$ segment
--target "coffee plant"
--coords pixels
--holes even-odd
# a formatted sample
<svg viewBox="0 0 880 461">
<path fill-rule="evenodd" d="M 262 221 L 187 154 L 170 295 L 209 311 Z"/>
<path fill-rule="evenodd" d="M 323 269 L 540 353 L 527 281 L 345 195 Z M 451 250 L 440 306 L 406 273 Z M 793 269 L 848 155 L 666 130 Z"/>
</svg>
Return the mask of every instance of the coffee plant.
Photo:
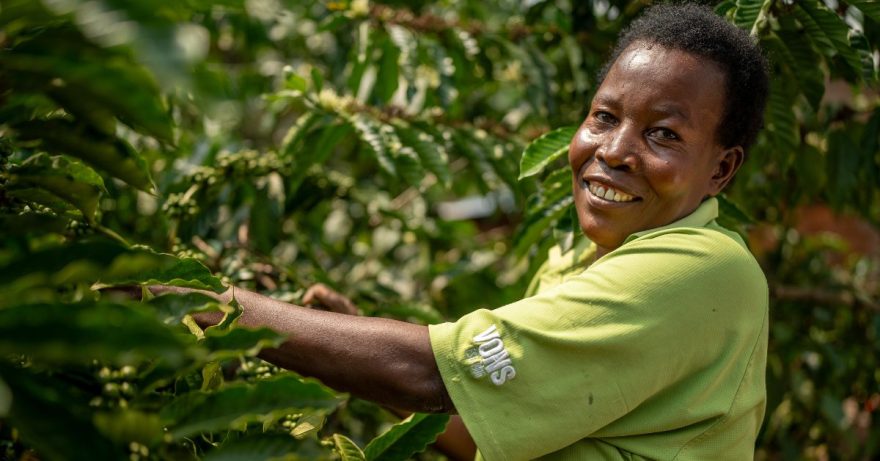
<svg viewBox="0 0 880 461">
<path fill-rule="evenodd" d="M 237 327 L 240 306 L 197 293 L 152 295 L 144 287 L 160 284 L 220 292 L 239 285 L 297 305 L 308 285 L 324 283 L 351 297 L 365 314 L 432 324 L 516 300 L 551 246 L 571 247 L 576 237 L 565 154 L 617 34 L 648 2 L 636 0 L 555 1 L 179 0 L 0 0 L 0 361 L 0 459 L 259 459 L 427 460 L 444 458 L 427 448 L 446 425 L 447 416 L 415 414 L 401 422 L 385 410 L 264 362 L 256 355 L 284 339 L 271 330 Z M 727 0 L 714 4 L 716 12 L 759 39 L 771 62 L 773 86 L 763 133 L 722 203 L 722 222 L 746 235 L 770 282 L 772 300 L 767 415 L 756 449 L 757 460 L 872 460 L 880 454 L 880 371 L 880 235 L 880 99 L 878 87 L 880 4 L 870 0 Z M 816 207 L 846 226 L 811 232 L 807 219 Z M 224 313 L 221 324 L 201 330 L 190 315 L 210 310 Z"/>
</svg>

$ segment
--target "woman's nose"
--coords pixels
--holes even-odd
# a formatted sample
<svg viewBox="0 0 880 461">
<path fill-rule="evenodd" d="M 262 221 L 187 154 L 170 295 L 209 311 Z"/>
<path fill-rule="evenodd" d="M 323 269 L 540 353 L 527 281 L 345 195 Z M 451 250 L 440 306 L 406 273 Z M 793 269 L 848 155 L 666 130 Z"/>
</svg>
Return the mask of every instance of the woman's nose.
<svg viewBox="0 0 880 461">
<path fill-rule="evenodd" d="M 611 168 L 616 169 L 635 170 L 637 165 L 637 155 L 638 151 L 641 147 L 641 136 L 637 129 L 621 124 L 617 129 L 607 134 L 606 141 L 596 150 L 596 157 Z"/>
</svg>

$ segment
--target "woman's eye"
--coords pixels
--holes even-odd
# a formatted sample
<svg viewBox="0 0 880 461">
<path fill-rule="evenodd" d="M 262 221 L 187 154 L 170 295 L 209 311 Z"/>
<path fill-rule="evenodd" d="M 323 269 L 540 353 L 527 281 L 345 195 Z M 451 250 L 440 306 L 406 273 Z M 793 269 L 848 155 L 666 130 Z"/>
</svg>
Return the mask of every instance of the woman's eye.
<svg viewBox="0 0 880 461">
<path fill-rule="evenodd" d="M 616 124 L 616 118 L 608 112 L 601 111 L 594 113 L 594 117 L 599 121 L 603 123 L 612 124 Z"/>
<path fill-rule="evenodd" d="M 665 140 L 676 140 L 680 139 L 676 133 L 671 130 L 664 128 L 658 128 L 653 130 L 650 134 L 655 137 Z"/>
</svg>

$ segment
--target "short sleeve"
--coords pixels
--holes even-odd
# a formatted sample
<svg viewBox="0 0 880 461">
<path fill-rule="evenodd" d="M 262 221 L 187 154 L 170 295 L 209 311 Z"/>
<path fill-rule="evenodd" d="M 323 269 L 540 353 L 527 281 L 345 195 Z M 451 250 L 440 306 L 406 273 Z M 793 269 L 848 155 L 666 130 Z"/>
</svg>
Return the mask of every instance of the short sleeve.
<svg viewBox="0 0 880 461">
<path fill-rule="evenodd" d="M 761 328 L 763 306 L 753 300 L 766 296 L 766 281 L 750 254 L 727 236 L 707 229 L 681 229 L 632 241 L 603 257 L 584 272 L 534 296 L 494 310 L 476 310 L 456 322 L 430 326 L 430 336 L 435 359 L 452 400 L 486 461 L 530 459 L 551 453 L 598 432 L 645 402 L 726 356 L 750 353 L 737 337 Z M 742 308 L 751 302 L 755 309 Z"/>
</svg>

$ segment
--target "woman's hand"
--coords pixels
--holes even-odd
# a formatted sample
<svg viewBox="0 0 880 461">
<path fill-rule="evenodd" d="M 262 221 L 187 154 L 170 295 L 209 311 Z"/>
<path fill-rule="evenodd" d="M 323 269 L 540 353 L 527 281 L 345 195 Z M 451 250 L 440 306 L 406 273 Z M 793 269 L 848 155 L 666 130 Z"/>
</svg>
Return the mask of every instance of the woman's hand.
<svg viewBox="0 0 880 461">
<path fill-rule="evenodd" d="M 303 305 L 309 307 L 322 307 L 329 311 L 349 315 L 360 315 L 360 311 L 354 303 L 348 298 L 323 284 L 318 283 L 308 288 L 302 298 Z"/>
</svg>

